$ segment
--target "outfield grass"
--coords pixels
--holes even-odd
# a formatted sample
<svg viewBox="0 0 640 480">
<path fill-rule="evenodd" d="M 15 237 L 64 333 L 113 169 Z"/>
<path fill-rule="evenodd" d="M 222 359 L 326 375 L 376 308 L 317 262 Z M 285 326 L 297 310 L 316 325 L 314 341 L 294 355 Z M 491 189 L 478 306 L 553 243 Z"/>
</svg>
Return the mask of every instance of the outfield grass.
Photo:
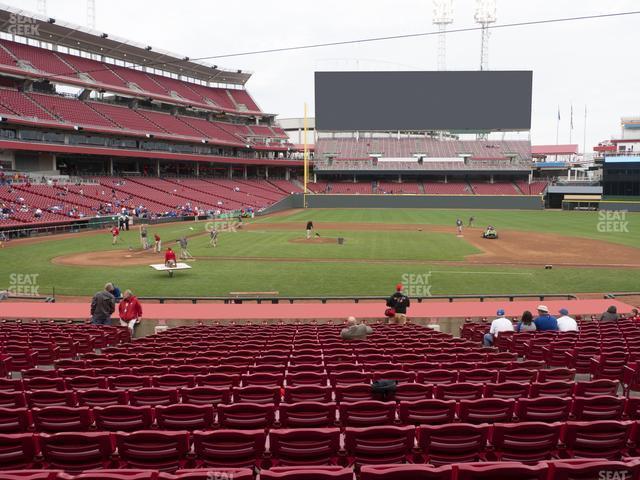
<svg viewBox="0 0 640 480">
<path fill-rule="evenodd" d="M 257 223 L 292 221 L 301 223 L 301 231 L 255 230 L 220 234 L 220 246 L 215 249 L 207 247 L 208 239 L 204 235 L 191 238 L 190 249 L 194 255 L 205 258 L 192 262 L 193 270 L 177 273 L 173 278 L 144 266 L 119 266 L 128 246 L 139 248 L 137 230 L 122 233 L 123 243 L 113 251 L 113 267 L 65 266 L 51 264 L 51 258 L 75 253 L 112 250 L 109 233 L 52 239 L 46 242 L 14 246 L 0 251 L 0 290 L 9 284 L 11 274 L 38 274 L 37 282 L 42 295 L 50 295 L 55 287 L 56 294 L 77 295 L 92 295 L 107 281 L 113 281 L 122 288 L 132 288 L 138 295 L 191 296 L 225 295 L 233 291 L 277 291 L 282 295 L 387 295 L 405 274 L 430 274 L 431 294 L 478 294 L 637 291 L 640 284 L 640 270 L 566 268 L 550 270 L 499 266 L 480 266 L 431 264 L 432 259 L 457 261 L 477 251 L 471 245 L 448 234 L 412 231 L 349 231 L 349 222 L 372 222 L 449 225 L 459 216 L 466 221 L 472 213 L 478 226 L 490 222 L 500 228 L 550 232 L 610 241 L 640 248 L 637 224 L 640 216 L 629 214 L 629 233 L 606 234 L 597 231 L 597 214 L 581 212 L 546 212 L 415 210 L 315 210 L 256 220 Z M 301 237 L 308 217 L 315 222 L 345 223 L 342 229 L 322 233 L 333 237 L 343 235 L 348 239 L 345 245 L 290 243 L 291 239 Z M 204 231 L 204 223 L 176 223 L 148 229 L 151 235 L 157 230 L 165 242 Z M 222 257 L 258 257 L 280 259 L 273 261 L 234 261 Z M 304 258 L 327 258 L 335 260 L 324 262 L 299 261 Z M 398 264 L 378 263 L 371 260 L 402 259 Z"/>
<path fill-rule="evenodd" d="M 640 213 L 627 213 L 629 232 L 602 232 L 597 229 L 601 219 L 599 212 L 545 210 L 541 211 L 499 210 L 477 210 L 415 209 L 313 209 L 306 211 L 300 211 L 287 215 L 269 216 L 256 221 L 261 222 L 275 223 L 286 222 L 300 222 L 302 229 L 309 218 L 315 222 L 336 222 L 347 223 L 351 222 L 440 225 L 451 226 L 454 230 L 456 218 L 461 218 L 466 223 L 472 215 L 475 219 L 475 226 L 483 227 L 487 225 L 493 225 L 499 229 L 546 232 L 578 237 L 590 238 L 622 244 L 640 248 Z"/>
</svg>

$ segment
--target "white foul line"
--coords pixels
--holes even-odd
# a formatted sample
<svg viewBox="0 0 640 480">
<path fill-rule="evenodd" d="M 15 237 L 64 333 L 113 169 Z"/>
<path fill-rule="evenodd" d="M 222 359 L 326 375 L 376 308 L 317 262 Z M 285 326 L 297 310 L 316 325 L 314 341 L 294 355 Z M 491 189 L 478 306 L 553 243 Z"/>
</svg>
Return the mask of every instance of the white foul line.
<svg viewBox="0 0 640 480">
<path fill-rule="evenodd" d="M 434 273 L 457 274 L 482 274 L 505 275 L 523 275 L 532 276 L 534 273 L 526 272 L 503 272 L 469 271 L 435 271 L 431 270 L 430 273 Z"/>
</svg>

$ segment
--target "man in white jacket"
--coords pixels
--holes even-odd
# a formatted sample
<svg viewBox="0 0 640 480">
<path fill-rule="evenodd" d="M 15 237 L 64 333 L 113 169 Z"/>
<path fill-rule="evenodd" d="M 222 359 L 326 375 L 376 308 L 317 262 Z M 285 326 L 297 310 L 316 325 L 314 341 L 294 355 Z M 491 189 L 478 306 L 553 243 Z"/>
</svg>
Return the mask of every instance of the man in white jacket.
<svg viewBox="0 0 640 480">
<path fill-rule="evenodd" d="M 499 309 L 497 312 L 498 318 L 492 321 L 490 328 L 489 333 L 484 335 L 483 344 L 486 348 L 492 346 L 495 340 L 501 332 L 514 332 L 514 327 L 512 321 L 505 317 L 505 313 L 503 309 Z"/>
</svg>

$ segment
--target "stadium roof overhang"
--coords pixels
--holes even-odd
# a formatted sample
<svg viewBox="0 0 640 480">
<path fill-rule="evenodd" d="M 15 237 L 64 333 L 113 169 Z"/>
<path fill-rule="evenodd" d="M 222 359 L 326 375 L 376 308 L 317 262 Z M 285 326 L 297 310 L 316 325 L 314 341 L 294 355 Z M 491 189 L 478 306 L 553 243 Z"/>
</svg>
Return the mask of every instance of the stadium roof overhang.
<svg viewBox="0 0 640 480">
<path fill-rule="evenodd" d="M 36 40 L 87 52 L 97 55 L 110 57 L 119 60 L 162 70 L 176 74 L 194 78 L 207 82 L 244 85 L 252 75 L 240 70 L 234 71 L 224 70 L 205 62 L 191 60 L 187 57 L 86 28 L 81 26 L 36 14 L 22 9 L 0 4 L 0 31 Z"/>
</svg>

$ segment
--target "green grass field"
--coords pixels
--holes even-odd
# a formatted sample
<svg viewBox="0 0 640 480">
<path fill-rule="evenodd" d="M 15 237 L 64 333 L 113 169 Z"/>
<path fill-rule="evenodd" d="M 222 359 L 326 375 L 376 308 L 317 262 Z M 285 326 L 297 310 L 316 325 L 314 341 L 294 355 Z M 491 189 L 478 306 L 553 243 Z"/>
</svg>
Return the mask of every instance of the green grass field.
<svg viewBox="0 0 640 480">
<path fill-rule="evenodd" d="M 457 216 L 466 221 L 473 214 L 477 225 L 495 224 L 502 230 L 545 232 L 607 241 L 637 248 L 640 257 L 639 214 L 628 214 L 629 232 L 607 233 L 598 231 L 599 214 L 591 212 L 523 211 L 395 210 L 331 210 L 315 209 L 307 211 L 256 219 L 252 230 L 221 233 L 218 249 L 207 247 L 208 239 L 204 233 L 204 223 L 179 223 L 149 228 L 151 234 L 158 230 L 165 244 L 183 235 L 194 235 L 188 248 L 197 259 L 189 272 L 179 272 L 172 278 L 145 265 L 122 266 L 129 245 L 139 249 L 137 230 L 123 233 L 123 243 L 112 248 L 109 233 L 49 239 L 45 242 L 11 246 L 0 251 L 0 290 L 11 285 L 12 274 L 37 274 L 38 294 L 50 295 L 55 287 L 56 295 L 92 295 L 107 281 L 112 281 L 122 288 L 131 288 L 139 296 L 201 296 L 226 295 L 230 292 L 278 291 L 282 296 L 353 295 L 386 295 L 405 275 L 430 273 L 431 294 L 566 293 L 624 291 L 640 290 L 640 269 L 564 268 L 550 270 L 507 266 L 455 265 L 467 256 L 479 252 L 474 246 L 453 234 L 453 224 Z M 309 218 L 316 223 L 328 222 L 340 224 L 340 228 L 321 232 L 323 236 L 348 238 L 345 245 L 292 243 L 292 239 L 302 238 L 304 225 Z M 350 230 L 349 225 L 354 222 L 452 226 L 451 233 L 396 231 Z M 113 251 L 111 267 L 57 265 L 50 262 L 52 258 L 76 253 Z M 261 223 L 298 222 L 301 226 L 300 231 L 258 228 Z M 149 256 L 149 263 L 161 263 L 159 255 L 156 260 Z M 446 260 L 447 264 L 432 262 Z"/>
</svg>

